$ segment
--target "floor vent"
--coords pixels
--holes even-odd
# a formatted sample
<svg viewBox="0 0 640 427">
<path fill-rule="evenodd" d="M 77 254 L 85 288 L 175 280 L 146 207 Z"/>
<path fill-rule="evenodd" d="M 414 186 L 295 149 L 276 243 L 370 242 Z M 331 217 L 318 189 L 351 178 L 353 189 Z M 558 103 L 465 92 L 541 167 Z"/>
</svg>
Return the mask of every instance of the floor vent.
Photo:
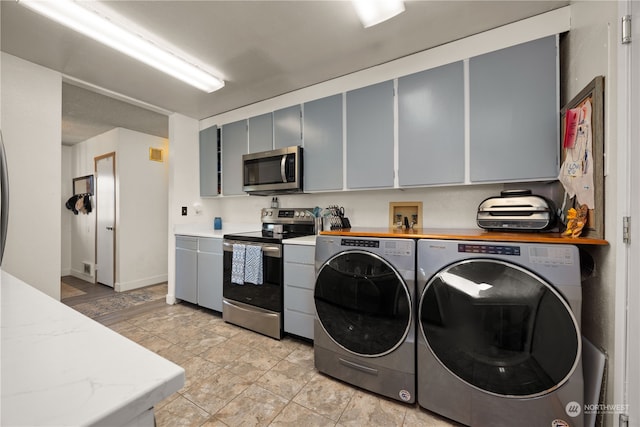
<svg viewBox="0 0 640 427">
<path fill-rule="evenodd" d="M 83 262 L 83 274 L 87 275 L 88 276 L 93 277 L 93 264 L 88 262 Z"/>
</svg>

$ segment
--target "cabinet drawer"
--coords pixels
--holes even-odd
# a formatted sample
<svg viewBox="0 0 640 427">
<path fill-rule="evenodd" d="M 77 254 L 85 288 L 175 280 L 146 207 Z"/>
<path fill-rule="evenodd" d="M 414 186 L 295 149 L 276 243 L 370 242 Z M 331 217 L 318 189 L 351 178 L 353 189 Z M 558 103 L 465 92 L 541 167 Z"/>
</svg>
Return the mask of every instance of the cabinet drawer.
<svg viewBox="0 0 640 427">
<path fill-rule="evenodd" d="M 298 312 L 293 310 L 285 309 L 284 318 L 284 328 L 285 332 L 313 340 L 314 336 L 314 317 L 316 316 Z"/>
<path fill-rule="evenodd" d="M 305 264 L 285 263 L 284 272 L 284 281 L 285 285 L 291 285 L 308 289 L 313 291 L 315 282 L 315 271 L 313 266 Z"/>
<path fill-rule="evenodd" d="M 203 252 L 221 254 L 223 253 L 223 243 L 221 238 L 198 238 L 198 251 Z"/>
<path fill-rule="evenodd" d="M 176 248 L 180 249 L 197 250 L 197 240 L 199 240 L 195 237 L 187 236 L 176 236 Z"/>
<path fill-rule="evenodd" d="M 315 246 L 297 245 L 285 245 L 284 260 L 286 262 L 299 263 L 304 264 L 308 264 L 313 265 L 315 258 Z"/>
<path fill-rule="evenodd" d="M 288 285 L 285 285 L 284 296 L 284 305 L 287 309 L 291 309 L 312 315 L 315 315 L 315 311 L 313 294 L 313 290 L 296 287 Z"/>
</svg>

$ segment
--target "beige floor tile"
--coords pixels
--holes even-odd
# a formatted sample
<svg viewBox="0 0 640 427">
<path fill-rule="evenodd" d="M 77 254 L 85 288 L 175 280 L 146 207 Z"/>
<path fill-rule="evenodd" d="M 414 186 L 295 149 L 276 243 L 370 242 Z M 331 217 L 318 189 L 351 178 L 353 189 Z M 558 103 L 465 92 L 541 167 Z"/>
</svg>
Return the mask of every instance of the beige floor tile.
<svg viewBox="0 0 640 427">
<path fill-rule="evenodd" d="M 314 356 L 312 344 L 304 344 L 299 344 L 297 349 L 290 353 L 286 358 L 287 361 L 300 365 L 309 369 L 315 369 L 314 360 Z"/>
<path fill-rule="evenodd" d="M 179 396 L 155 412 L 156 424 L 157 427 L 197 427 L 204 423 L 211 416 L 207 412 L 182 396 Z"/>
<path fill-rule="evenodd" d="M 189 352 L 182 347 L 174 344 L 166 348 L 159 350 L 157 353 L 163 357 L 175 363 L 176 364 L 180 365 L 195 356 L 194 354 Z"/>
<path fill-rule="evenodd" d="M 301 365 L 290 362 L 285 359 L 280 362 L 258 379 L 257 384 L 266 389 L 280 396 L 290 400 L 302 389 L 314 375 L 315 371 Z"/>
<path fill-rule="evenodd" d="M 221 410 L 216 413 L 215 417 L 226 424 L 231 427 L 266 426 L 278 415 L 287 404 L 287 400 L 268 391 L 256 385 L 252 385 L 233 400 Z"/>
<path fill-rule="evenodd" d="M 270 427 L 323 427 L 336 425 L 335 421 L 320 415 L 298 404 L 290 402 L 274 420 L 270 425 Z"/>
<path fill-rule="evenodd" d="M 228 371 L 223 369 L 208 377 L 201 378 L 199 381 L 196 381 L 183 392 L 184 396 L 212 414 L 215 413 L 246 390 L 252 383 Z"/>
<path fill-rule="evenodd" d="M 384 398 L 363 391 L 357 390 L 339 419 L 339 425 L 344 426 L 358 426 L 365 425 L 370 426 L 399 427 L 403 425 L 404 420 L 407 408 L 399 405 Z"/>
<path fill-rule="evenodd" d="M 187 389 L 193 384 L 211 376 L 222 368 L 198 356 L 195 356 L 179 365 L 184 368 L 186 377 L 183 389 Z"/>
<path fill-rule="evenodd" d="M 312 378 L 295 397 L 293 401 L 319 414 L 327 417 L 337 422 L 355 392 L 355 389 L 321 374 L 316 373 Z"/>
<path fill-rule="evenodd" d="M 421 408 L 415 408 L 417 409 L 407 411 L 403 427 L 451 427 L 462 426 L 462 424 L 457 423 Z"/>
<path fill-rule="evenodd" d="M 222 368 L 234 362 L 251 349 L 246 346 L 235 342 L 231 340 L 227 340 L 220 345 L 214 348 L 212 348 L 200 354 L 200 356 Z"/>
</svg>

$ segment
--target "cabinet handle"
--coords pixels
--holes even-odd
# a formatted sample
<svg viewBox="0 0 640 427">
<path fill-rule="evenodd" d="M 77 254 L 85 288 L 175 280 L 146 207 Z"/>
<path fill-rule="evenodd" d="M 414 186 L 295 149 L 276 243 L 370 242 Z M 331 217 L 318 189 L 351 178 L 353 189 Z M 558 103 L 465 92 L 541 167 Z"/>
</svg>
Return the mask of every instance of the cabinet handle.
<svg viewBox="0 0 640 427">
<path fill-rule="evenodd" d="M 106 229 L 110 231 L 113 231 L 113 227 L 111 226 L 107 226 Z"/>
</svg>

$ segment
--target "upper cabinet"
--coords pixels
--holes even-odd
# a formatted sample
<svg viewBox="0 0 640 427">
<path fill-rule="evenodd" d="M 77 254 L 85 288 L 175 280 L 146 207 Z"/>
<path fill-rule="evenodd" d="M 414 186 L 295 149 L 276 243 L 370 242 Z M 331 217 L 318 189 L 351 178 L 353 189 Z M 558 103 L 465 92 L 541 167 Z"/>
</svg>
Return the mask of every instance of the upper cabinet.
<svg viewBox="0 0 640 427">
<path fill-rule="evenodd" d="M 217 196 L 219 193 L 219 159 L 218 130 L 217 126 L 213 126 L 200 131 L 199 136 L 199 162 L 200 184 L 200 197 L 206 197 Z"/>
<path fill-rule="evenodd" d="M 470 109 L 470 181 L 477 182 L 531 180 L 538 179 L 556 179 L 558 172 L 559 157 L 558 123 L 559 117 L 557 36 L 550 36 L 469 59 Z"/>
<path fill-rule="evenodd" d="M 463 183 L 465 178 L 464 74 L 464 65 L 461 61 L 407 76 L 398 79 L 398 177 L 400 186 L 408 186 Z"/>
<path fill-rule="evenodd" d="M 304 191 L 340 190 L 343 188 L 343 95 L 339 94 L 306 103 L 304 105 Z"/>
<path fill-rule="evenodd" d="M 304 144 L 304 190 L 309 192 L 355 189 L 396 188 L 441 185 L 531 181 L 557 179 L 559 167 L 559 69 L 558 36 L 553 35 L 368 86 L 293 106 L 222 126 L 222 195 L 242 194 L 242 154 L 269 150 Z M 214 127 L 201 132 L 201 195 L 217 195 L 216 175 L 206 175 L 209 168 L 215 171 L 215 144 L 206 142 L 216 140 Z"/>
<path fill-rule="evenodd" d="M 302 145 L 302 116 L 301 105 L 295 105 L 290 107 L 289 107 L 273 112 L 274 146 L 275 149 L 288 147 Z"/>
<path fill-rule="evenodd" d="M 241 120 L 233 123 L 222 125 L 222 189 L 223 195 L 236 195 L 245 194 L 242 189 L 243 185 L 243 174 L 242 155 L 247 154 L 248 135 L 247 128 L 247 120 Z"/>
<path fill-rule="evenodd" d="M 272 150 L 273 148 L 273 117 L 272 113 L 265 114 L 249 118 L 248 123 L 249 153 L 253 153 Z"/>
<path fill-rule="evenodd" d="M 346 93 L 346 103 L 347 187 L 351 189 L 368 188 L 386 188 L 393 187 L 394 181 L 394 93 L 393 80 L 377 84 L 348 92 Z"/>
</svg>

